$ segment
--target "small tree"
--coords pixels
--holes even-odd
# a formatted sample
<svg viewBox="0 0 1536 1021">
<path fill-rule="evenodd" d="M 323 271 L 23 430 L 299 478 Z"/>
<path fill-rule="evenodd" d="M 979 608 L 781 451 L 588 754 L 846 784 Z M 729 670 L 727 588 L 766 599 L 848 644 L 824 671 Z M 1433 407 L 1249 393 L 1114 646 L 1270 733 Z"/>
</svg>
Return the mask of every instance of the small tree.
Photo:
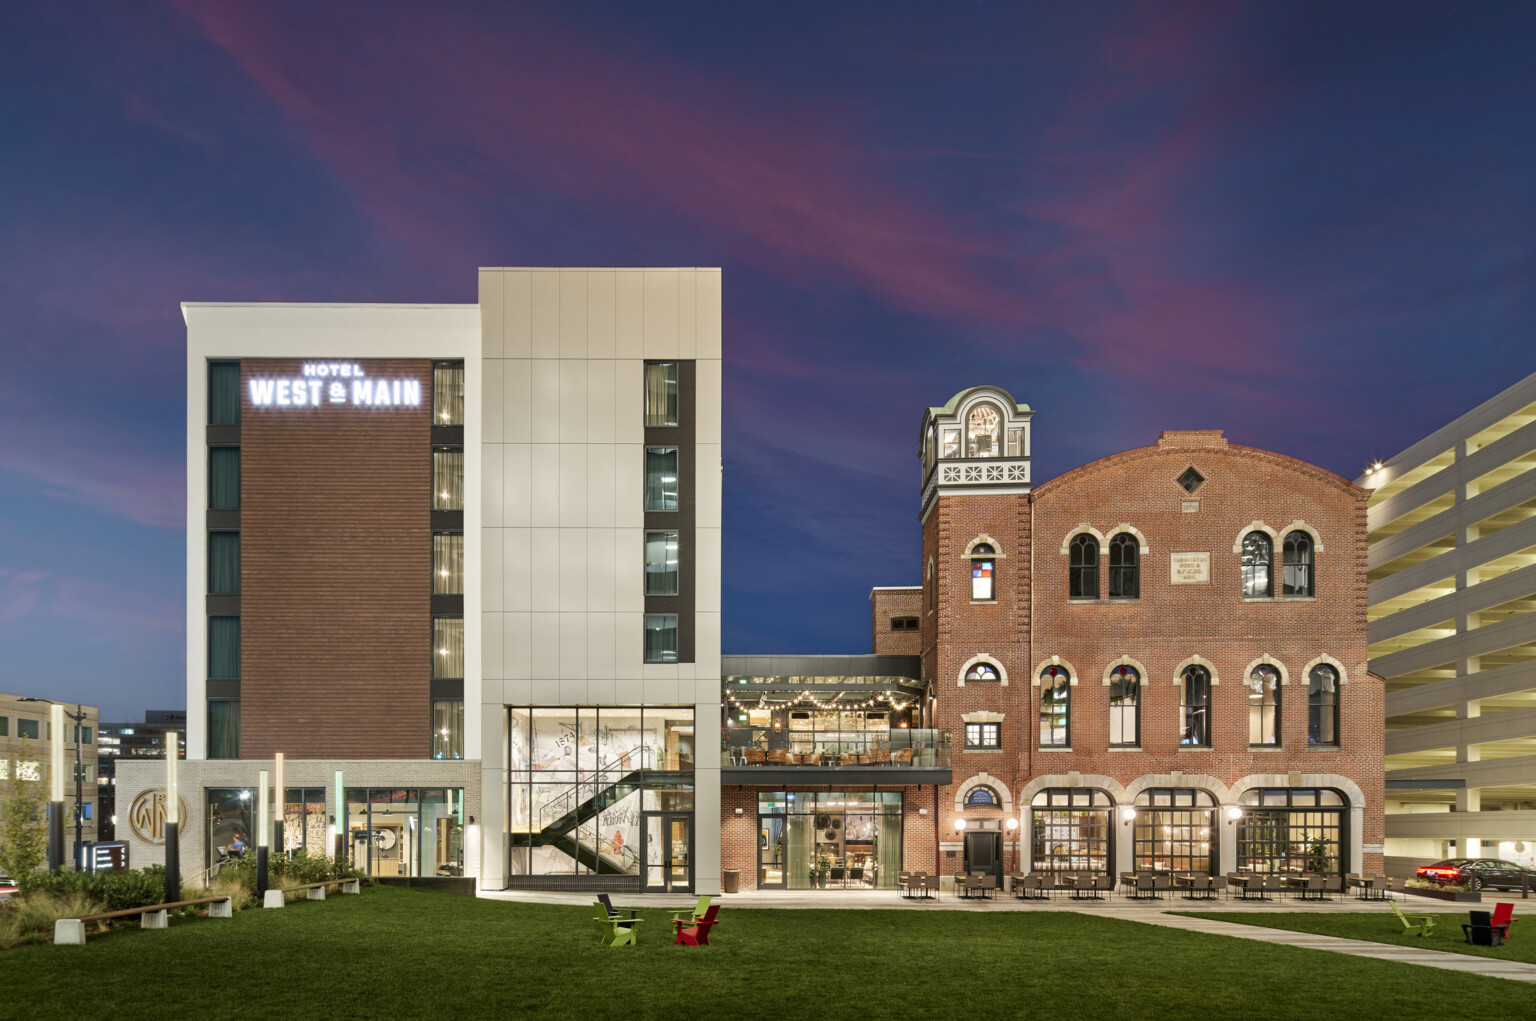
<svg viewBox="0 0 1536 1021">
<path fill-rule="evenodd" d="M 40 772 L 32 779 L 22 778 L 22 763 L 35 763 L 33 746 L 30 741 L 23 741 L 19 749 L 19 760 L 8 764 L 5 779 L 0 782 L 0 872 L 15 878 L 25 876 L 43 865 L 47 857 L 46 790 Z"/>
</svg>

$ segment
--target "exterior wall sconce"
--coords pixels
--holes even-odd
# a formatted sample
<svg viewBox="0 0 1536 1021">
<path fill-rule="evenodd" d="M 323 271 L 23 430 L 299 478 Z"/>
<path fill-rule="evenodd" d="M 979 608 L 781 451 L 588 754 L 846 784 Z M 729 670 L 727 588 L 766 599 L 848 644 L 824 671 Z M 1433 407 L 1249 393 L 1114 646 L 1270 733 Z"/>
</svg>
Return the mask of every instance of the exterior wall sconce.
<svg viewBox="0 0 1536 1021">
<path fill-rule="evenodd" d="M 957 832 L 962 832 L 966 829 L 967 821 L 964 817 L 956 819 L 954 824 Z"/>
<path fill-rule="evenodd" d="M 737 816 L 743 816 L 743 809 L 740 807 L 736 807 L 734 810 L 734 814 Z"/>
<path fill-rule="evenodd" d="M 1133 822 L 1137 815 L 1135 807 L 1125 807 L 1121 813 L 1122 820 L 1127 823 Z"/>
<path fill-rule="evenodd" d="M 1225 814 L 1229 822 L 1235 822 L 1243 816 L 1243 810 L 1240 806 L 1228 806 L 1225 810 Z"/>
<path fill-rule="evenodd" d="M 928 809 L 919 807 L 919 816 L 926 816 L 928 813 Z"/>
<path fill-rule="evenodd" d="M 1009 818 L 1006 822 L 1006 826 L 1009 831 L 1017 830 L 1019 824 L 1018 820 L 1014 818 Z"/>
</svg>

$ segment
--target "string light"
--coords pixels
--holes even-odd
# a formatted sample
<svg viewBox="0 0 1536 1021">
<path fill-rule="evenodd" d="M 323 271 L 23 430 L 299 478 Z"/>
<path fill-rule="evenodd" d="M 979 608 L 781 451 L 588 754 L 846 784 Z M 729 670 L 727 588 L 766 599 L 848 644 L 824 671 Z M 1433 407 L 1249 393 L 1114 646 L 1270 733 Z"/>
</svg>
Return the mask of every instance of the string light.
<svg viewBox="0 0 1536 1021">
<path fill-rule="evenodd" d="M 836 699 L 825 701 L 813 697 L 809 690 L 802 691 L 799 695 L 780 701 L 770 700 L 766 694 L 761 694 L 754 700 L 742 701 L 737 699 L 734 692 L 728 689 L 725 693 L 730 707 L 738 709 L 773 709 L 809 706 L 824 710 L 837 710 L 872 709 L 883 705 L 893 711 L 904 711 L 917 705 L 917 699 L 904 701 L 888 692 L 878 692 L 861 702 L 849 702 Z"/>
</svg>

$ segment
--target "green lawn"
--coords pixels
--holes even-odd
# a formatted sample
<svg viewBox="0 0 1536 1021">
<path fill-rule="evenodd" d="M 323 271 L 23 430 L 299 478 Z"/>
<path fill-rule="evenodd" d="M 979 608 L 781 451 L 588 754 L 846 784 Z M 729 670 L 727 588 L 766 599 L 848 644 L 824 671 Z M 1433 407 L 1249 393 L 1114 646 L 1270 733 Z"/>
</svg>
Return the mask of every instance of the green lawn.
<svg viewBox="0 0 1536 1021">
<path fill-rule="evenodd" d="M 589 908 L 519 904 L 400 889 L 376 889 L 273 911 L 248 909 L 231 920 L 175 921 L 167 931 L 127 930 L 93 938 L 87 947 L 27 946 L 0 953 L 10 1005 L 25 997 L 28 1021 L 86 1017 L 256 1019 L 561 1018 L 1042 1018 L 1319 1019 L 1365 1016 L 1394 1019 L 1529 1016 L 1536 993 L 1526 984 L 1175 930 L 1090 915 L 1035 912 L 973 913 L 918 905 L 891 910 L 768 910 L 723 908 L 714 947 L 673 947 L 663 911 L 645 910 L 639 947 L 603 949 Z"/>
<path fill-rule="evenodd" d="M 1536 902 L 1526 901 L 1532 907 L 1526 908 L 1517 899 L 1515 917 L 1526 919 L 1511 926 L 1511 940 L 1497 948 L 1471 946 L 1465 942 L 1461 926 L 1468 921 L 1468 912 L 1442 913 L 1403 908 L 1405 915 L 1426 914 L 1436 919 L 1436 928 L 1427 938 L 1407 934 L 1394 914 L 1385 906 L 1370 912 L 1333 913 L 1247 913 L 1177 912 L 1192 916 L 1250 925 L 1360 940 L 1467 954 L 1536 964 Z M 1490 903 L 1484 909 L 1492 911 Z"/>
</svg>

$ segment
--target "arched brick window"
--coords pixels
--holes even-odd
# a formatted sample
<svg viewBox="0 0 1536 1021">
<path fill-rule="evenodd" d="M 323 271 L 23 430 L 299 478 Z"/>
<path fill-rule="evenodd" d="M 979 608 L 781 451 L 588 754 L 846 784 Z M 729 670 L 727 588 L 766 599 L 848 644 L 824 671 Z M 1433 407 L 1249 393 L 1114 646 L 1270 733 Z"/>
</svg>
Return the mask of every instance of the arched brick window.
<svg viewBox="0 0 1536 1021">
<path fill-rule="evenodd" d="M 1069 544 L 1069 598 L 1097 599 L 1099 592 L 1098 580 L 1099 544 L 1095 537 L 1086 533 L 1080 533 L 1072 538 Z"/>
</svg>

